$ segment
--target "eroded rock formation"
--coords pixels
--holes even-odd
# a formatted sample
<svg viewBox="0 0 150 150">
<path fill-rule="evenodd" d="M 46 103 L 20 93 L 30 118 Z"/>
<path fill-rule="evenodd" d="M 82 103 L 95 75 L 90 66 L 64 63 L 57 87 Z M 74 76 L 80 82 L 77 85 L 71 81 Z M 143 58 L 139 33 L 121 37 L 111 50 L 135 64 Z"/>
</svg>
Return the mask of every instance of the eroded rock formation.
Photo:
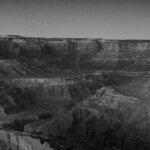
<svg viewBox="0 0 150 150">
<path fill-rule="evenodd" d="M 2 57 L 6 59 L 10 58 L 14 58 L 18 60 L 22 64 L 26 65 L 24 72 L 36 74 L 36 73 L 41 74 L 44 70 L 46 74 L 47 73 L 51 73 L 52 69 L 56 68 L 62 72 L 62 68 L 68 70 L 76 71 L 91 70 L 103 69 L 104 70 L 115 70 L 113 69 L 121 70 L 125 70 L 148 71 L 150 63 L 149 59 L 150 55 L 149 53 L 150 47 L 150 41 L 146 40 L 115 40 L 93 39 L 53 39 L 35 38 L 13 37 L 0 38 L 0 53 Z"/>
<path fill-rule="evenodd" d="M 7 149 L 12 150 L 54 150 L 54 149 L 50 147 L 50 145 L 46 142 L 42 143 L 41 144 L 39 139 L 37 139 L 33 138 L 29 136 L 18 133 L 17 132 L 15 133 L 10 132 L 6 131 L 0 131 L 0 148 L 4 150 L 9 150 Z"/>
<path fill-rule="evenodd" d="M 150 40 L 116 40 L 94 39 L 70 39 L 30 38 L 18 36 L 0 36 L 0 126 L 2 130 L 0 132 L 0 148 L 6 149 L 19 150 L 47 150 L 51 149 L 58 150 L 99 150 L 97 149 L 112 150 L 122 149 L 131 150 L 148 150 L 150 147 L 149 125 L 150 125 L 149 85 L 150 71 Z"/>
</svg>

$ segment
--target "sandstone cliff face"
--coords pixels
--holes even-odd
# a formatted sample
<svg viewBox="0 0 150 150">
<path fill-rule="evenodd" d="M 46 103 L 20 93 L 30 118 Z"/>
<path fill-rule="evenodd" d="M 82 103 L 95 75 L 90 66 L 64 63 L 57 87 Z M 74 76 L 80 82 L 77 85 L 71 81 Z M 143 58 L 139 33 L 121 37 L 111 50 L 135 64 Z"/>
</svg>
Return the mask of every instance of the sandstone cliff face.
<svg viewBox="0 0 150 150">
<path fill-rule="evenodd" d="M 59 107 L 64 107 L 73 103 L 80 101 L 85 98 L 88 97 L 97 86 L 101 87 L 102 81 L 102 77 L 101 75 L 97 77 L 94 75 L 92 76 L 86 75 L 81 77 L 79 76 L 74 77 L 58 78 L 27 78 L 11 79 L 3 81 L 0 82 L 0 96 L 1 114 L 9 114 L 14 113 L 18 111 L 27 111 L 26 109 L 28 109 L 28 111 L 40 111 L 50 111 L 54 110 L 56 112 L 61 108 Z M 91 77 L 95 77 L 95 79 L 93 78 Z M 99 81 L 99 83 L 95 82 Z"/>
<path fill-rule="evenodd" d="M 92 39 L 46 39 L 26 38 L 20 37 L 18 40 L 16 36 L 12 38 L 1 38 L 0 43 L 0 53 L 1 57 L 8 58 L 8 56 L 12 58 L 18 59 L 18 57 L 23 58 L 18 61 L 27 60 L 32 61 L 34 57 L 43 63 L 42 67 L 43 66 L 47 67 L 51 64 L 59 67 L 64 67 L 70 69 L 81 70 L 86 69 L 93 70 L 100 69 L 109 70 L 107 69 L 115 70 L 113 69 L 128 70 L 141 70 L 145 71 L 149 70 L 150 62 L 149 58 L 150 56 L 150 41 L 146 40 L 114 40 Z"/>
<path fill-rule="evenodd" d="M 66 150 L 72 150 L 76 149 L 81 150 L 113 149 L 118 148 L 131 150 L 135 149 L 147 150 L 150 146 L 149 141 L 150 121 L 149 96 L 150 41 L 146 40 L 115 40 L 93 39 L 57 39 L 35 38 L 28 38 L 17 36 L 6 36 L 0 38 L 0 125 L 6 129 L 30 132 L 31 133 L 49 136 L 49 140 L 55 137 L 55 141 L 60 144 L 64 140 L 63 147 Z M 39 140 L 26 135 L 22 135 L 11 132 L 5 132 L 1 131 L 0 134 L 0 148 L 24 150 L 40 149 L 42 150 L 51 149 L 47 142 L 41 144 Z M 58 149 L 62 149 L 59 144 Z M 141 80 L 141 77 L 147 79 Z M 65 138 L 67 139 L 63 140 L 59 138 Z M 135 81 L 131 79 L 136 78 Z M 114 89 L 118 91 L 117 93 Z"/>
<path fill-rule="evenodd" d="M 79 141 L 75 144 L 74 142 L 74 147 L 88 150 L 95 149 L 103 149 L 107 148 L 112 150 L 112 147 L 122 149 L 137 150 L 137 143 L 142 150 L 149 149 L 150 145 L 149 141 L 150 137 L 148 133 L 150 129 L 149 126 L 149 118 L 150 120 L 149 111 L 149 107 L 144 105 L 140 99 L 135 98 L 122 95 L 116 92 L 112 88 L 108 87 L 106 88 L 102 88 L 97 90 L 96 95 L 91 96 L 88 98 L 76 104 L 72 109 L 67 111 L 65 110 L 60 111 L 59 115 L 47 120 L 36 121 L 32 123 L 27 124 L 24 128 L 25 131 L 31 133 L 41 133 L 48 136 L 52 135 L 57 136 L 66 137 L 75 141 Z"/>
<path fill-rule="evenodd" d="M 16 132 L 16 133 L 5 131 L 0 131 L 0 148 L 4 150 L 54 150 L 54 149 L 50 147 L 50 145 L 46 142 L 45 142 L 42 144 L 41 144 L 39 139 L 35 139 L 29 136 L 21 135 L 20 134 Z"/>
</svg>

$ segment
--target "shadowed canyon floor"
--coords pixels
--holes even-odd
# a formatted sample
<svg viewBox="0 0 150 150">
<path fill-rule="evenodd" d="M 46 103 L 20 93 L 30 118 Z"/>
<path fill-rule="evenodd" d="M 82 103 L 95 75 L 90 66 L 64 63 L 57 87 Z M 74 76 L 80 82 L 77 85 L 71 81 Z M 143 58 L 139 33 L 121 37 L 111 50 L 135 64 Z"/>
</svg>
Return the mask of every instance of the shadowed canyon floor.
<svg viewBox="0 0 150 150">
<path fill-rule="evenodd" d="M 115 40 L 93 39 L 62 39 L 30 38 L 18 36 L 6 36 L 0 38 L 0 130 L 0 149 L 5 150 L 100 150 L 149 150 L 150 148 L 150 72 L 150 40 Z"/>
</svg>

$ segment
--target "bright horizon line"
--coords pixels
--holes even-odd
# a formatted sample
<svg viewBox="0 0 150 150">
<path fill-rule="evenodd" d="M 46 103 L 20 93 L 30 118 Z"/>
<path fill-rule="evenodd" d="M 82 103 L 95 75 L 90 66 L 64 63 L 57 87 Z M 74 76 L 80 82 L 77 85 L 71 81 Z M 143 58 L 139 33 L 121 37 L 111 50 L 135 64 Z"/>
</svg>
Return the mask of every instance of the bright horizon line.
<svg viewBox="0 0 150 150">
<path fill-rule="evenodd" d="M 4 35 L 0 34 L 0 37 L 15 36 L 26 38 L 44 38 L 59 39 L 94 39 L 109 40 L 150 40 L 150 38 L 110 38 L 96 37 L 66 37 L 68 36 L 64 37 L 56 37 L 58 36 L 54 37 L 56 36 L 51 37 L 47 36 L 29 36 L 17 34 L 8 34 Z"/>
</svg>

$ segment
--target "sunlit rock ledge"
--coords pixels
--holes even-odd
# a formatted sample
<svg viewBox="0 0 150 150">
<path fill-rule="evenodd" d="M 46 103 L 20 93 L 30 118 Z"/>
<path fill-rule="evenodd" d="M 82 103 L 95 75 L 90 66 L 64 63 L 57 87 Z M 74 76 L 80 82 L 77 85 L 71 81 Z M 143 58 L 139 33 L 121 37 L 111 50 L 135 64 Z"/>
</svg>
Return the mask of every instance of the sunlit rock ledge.
<svg viewBox="0 0 150 150">
<path fill-rule="evenodd" d="M 6 131 L 2 131 L 1 129 L 0 134 L 0 146 L 1 144 L 0 148 L 4 150 L 6 149 L 17 150 L 55 150 L 46 142 L 45 142 L 42 144 L 41 144 L 39 139 L 32 138 L 32 137 L 26 134 L 21 134 L 18 132 Z"/>
</svg>

